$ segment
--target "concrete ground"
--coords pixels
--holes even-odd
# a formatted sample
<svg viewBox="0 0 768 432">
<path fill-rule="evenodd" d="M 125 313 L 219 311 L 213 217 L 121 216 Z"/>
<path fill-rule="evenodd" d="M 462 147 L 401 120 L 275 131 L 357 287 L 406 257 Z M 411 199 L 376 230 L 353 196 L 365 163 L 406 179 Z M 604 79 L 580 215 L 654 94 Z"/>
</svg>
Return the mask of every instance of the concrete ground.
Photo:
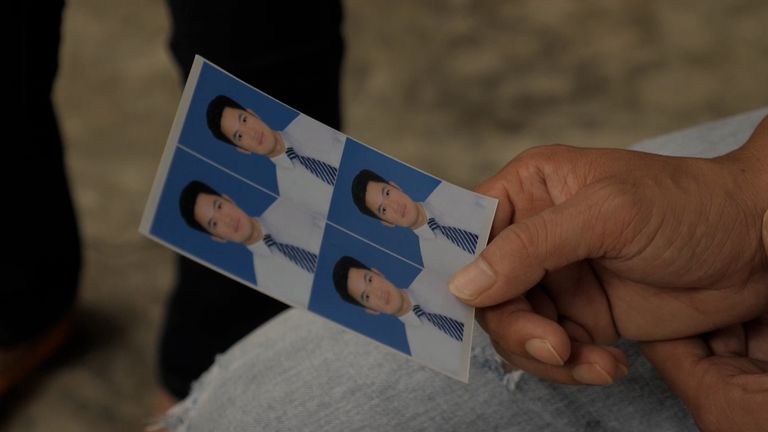
<svg viewBox="0 0 768 432">
<path fill-rule="evenodd" d="M 760 0 L 601 1 L 535 0 L 494 1 L 442 0 L 369 2 L 345 1 L 348 51 L 344 80 L 345 133 L 445 179 L 470 187 L 497 170 L 527 146 L 556 142 L 585 146 L 622 147 L 640 139 L 768 104 L 768 3 Z M 169 24 L 163 1 L 104 2 L 99 0 L 70 0 L 66 10 L 60 73 L 55 96 L 68 150 L 67 156 L 84 238 L 86 260 L 75 339 L 61 360 L 21 392 L 19 400 L 0 416 L 0 429 L 10 431 L 136 431 L 150 414 L 155 370 L 155 347 L 165 299 L 173 280 L 172 253 L 136 233 L 141 213 L 178 102 L 180 86 L 166 46 Z"/>
</svg>

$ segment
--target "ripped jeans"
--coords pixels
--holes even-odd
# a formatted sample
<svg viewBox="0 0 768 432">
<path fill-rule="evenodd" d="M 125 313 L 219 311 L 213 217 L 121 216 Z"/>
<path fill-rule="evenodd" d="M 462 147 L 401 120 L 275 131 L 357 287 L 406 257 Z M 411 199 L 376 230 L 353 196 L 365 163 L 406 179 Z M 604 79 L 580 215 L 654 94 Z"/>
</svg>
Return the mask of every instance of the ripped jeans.
<svg viewBox="0 0 768 432">
<path fill-rule="evenodd" d="M 505 373 L 484 332 L 476 325 L 469 384 L 464 384 L 434 371 L 305 311 L 292 309 L 277 317 L 217 358 L 215 364 L 194 386 L 191 396 L 174 408 L 165 423 L 173 431 L 308 431 L 319 432 L 358 431 L 460 431 L 468 430 L 531 431 L 679 431 L 696 430 L 683 405 L 658 377 L 633 344 L 620 344 L 630 358 L 630 376 L 610 387 L 565 386 L 543 382 L 527 374 Z"/>
</svg>

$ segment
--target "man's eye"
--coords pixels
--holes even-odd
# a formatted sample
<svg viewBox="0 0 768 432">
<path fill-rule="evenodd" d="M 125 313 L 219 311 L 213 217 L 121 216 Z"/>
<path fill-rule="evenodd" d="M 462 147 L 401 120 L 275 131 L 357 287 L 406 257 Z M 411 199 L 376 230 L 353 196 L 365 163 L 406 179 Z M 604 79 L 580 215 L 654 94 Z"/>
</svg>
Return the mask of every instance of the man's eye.
<svg viewBox="0 0 768 432">
<path fill-rule="evenodd" d="M 385 191 L 385 196 L 387 196 L 387 198 L 390 194 L 390 190 L 388 189 L 386 190 Z"/>
<path fill-rule="evenodd" d="M 216 228 L 217 226 L 217 222 L 212 222 L 211 224 L 212 228 Z"/>
<path fill-rule="evenodd" d="M 383 214 L 381 215 L 386 215 L 387 211 L 387 209 L 386 208 L 382 208 L 381 213 Z"/>
<path fill-rule="evenodd" d="M 242 140 L 242 134 L 238 134 L 236 138 L 237 138 L 238 141 Z"/>
</svg>

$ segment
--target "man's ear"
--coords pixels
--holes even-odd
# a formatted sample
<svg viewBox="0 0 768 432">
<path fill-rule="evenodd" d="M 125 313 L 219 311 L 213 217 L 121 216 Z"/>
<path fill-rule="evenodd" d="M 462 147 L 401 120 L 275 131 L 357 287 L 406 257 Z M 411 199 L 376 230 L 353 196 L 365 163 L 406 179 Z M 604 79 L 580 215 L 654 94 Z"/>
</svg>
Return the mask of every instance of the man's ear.
<svg viewBox="0 0 768 432">
<path fill-rule="evenodd" d="M 221 244 L 228 242 L 224 239 L 214 235 L 210 235 L 211 239 L 219 243 L 223 243 Z"/>
<path fill-rule="evenodd" d="M 395 225 L 393 224 L 380 219 L 380 222 L 384 225 L 390 228 L 395 227 Z"/>
<path fill-rule="evenodd" d="M 365 309 L 368 314 L 375 315 L 379 315 L 380 313 L 380 312 L 366 308 L 367 309 Z"/>
<path fill-rule="evenodd" d="M 246 111 L 252 115 L 257 118 L 260 118 L 257 114 L 250 109 L 246 109 Z"/>
</svg>

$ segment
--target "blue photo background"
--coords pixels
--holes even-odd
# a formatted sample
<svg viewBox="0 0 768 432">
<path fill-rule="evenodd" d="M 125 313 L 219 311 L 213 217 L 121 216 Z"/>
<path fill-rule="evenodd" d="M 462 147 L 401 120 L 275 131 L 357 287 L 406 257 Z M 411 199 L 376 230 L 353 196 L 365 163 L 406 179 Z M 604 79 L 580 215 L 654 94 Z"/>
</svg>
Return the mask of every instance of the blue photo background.
<svg viewBox="0 0 768 432">
<path fill-rule="evenodd" d="M 213 136 L 207 125 L 206 114 L 208 103 L 218 95 L 226 95 L 257 114 L 273 130 L 282 130 L 298 116 L 298 112 L 240 81 L 208 63 L 203 63 L 195 90 L 179 138 L 179 144 L 190 149 L 204 157 L 276 194 L 278 190 L 274 164 L 266 157 L 253 154 L 245 154 L 238 151 L 234 146 L 226 144 Z"/>
<path fill-rule="evenodd" d="M 241 209 L 251 216 L 257 216 L 264 212 L 277 198 L 273 195 L 257 188 L 221 170 L 181 148 L 177 147 L 169 170 L 150 232 L 157 237 L 224 271 L 231 273 L 248 282 L 257 283 L 254 272 L 251 252 L 243 245 L 230 242 L 222 243 L 214 241 L 209 234 L 201 232 L 189 227 L 182 217 L 179 208 L 179 197 L 182 190 L 190 181 L 197 180 L 204 182 L 221 194 L 229 196 Z"/>
<path fill-rule="evenodd" d="M 395 349 L 410 355 L 405 329 L 401 321 L 394 316 L 383 314 L 373 315 L 366 312 L 364 308 L 346 302 L 339 297 L 333 282 L 333 269 L 337 261 L 343 256 L 347 255 L 357 259 L 367 266 L 379 270 L 391 283 L 400 288 L 407 288 L 422 270 L 403 260 L 329 224 L 326 228 L 309 306 L 310 310 L 346 327 L 376 340 Z"/>
<path fill-rule="evenodd" d="M 416 202 L 424 201 L 439 184 L 440 180 L 391 158 L 352 139 L 347 139 L 329 212 L 328 220 L 418 265 L 423 266 L 419 248 L 418 237 L 410 229 L 399 227 L 389 227 L 384 225 L 377 219 L 362 214 L 355 205 L 352 197 L 351 188 L 354 177 L 363 169 L 372 170 L 387 180 L 395 183 Z"/>
</svg>

